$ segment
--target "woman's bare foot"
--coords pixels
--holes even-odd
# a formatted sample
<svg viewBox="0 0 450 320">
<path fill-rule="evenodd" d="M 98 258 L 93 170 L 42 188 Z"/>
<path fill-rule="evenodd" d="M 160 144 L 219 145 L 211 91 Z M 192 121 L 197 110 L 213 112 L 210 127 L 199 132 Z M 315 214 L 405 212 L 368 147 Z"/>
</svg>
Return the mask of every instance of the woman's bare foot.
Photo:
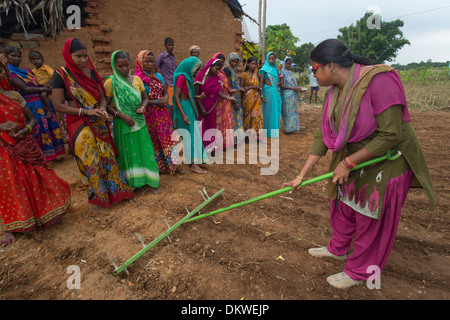
<svg viewBox="0 0 450 320">
<path fill-rule="evenodd" d="M 5 233 L 2 239 L 1 244 L 4 245 L 8 245 L 15 242 L 16 240 L 16 239 L 13 233 L 5 232 Z"/>
<path fill-rule="evenodd" d="M 201 167 L 196 164 L 192 164 L 191 166 L 191 170 L 197 173 L 202 174 L 206 174 L 207 172 L 207 171 L 202 169 Z"/>
<path fill-rule="evenodd" d="M 177 173 L 184 174 L 185 172 L 184 168 L 180 167 L 176 170 Z"/>
<path fill-rule="evenodd" d="M 161 193 L 160 189 L 158 188 L 154 188 L 150 186 L 149 185 L 149 189 L 153 191 L 154 194 L 160 195 Z"/>
<path fill-rule="evenodd" d="M 92 211 L 98 211 L 102 209 L 103 207 L 101 205 L 97 205 L 90 203 L 91 212 Z"/>
</svg>

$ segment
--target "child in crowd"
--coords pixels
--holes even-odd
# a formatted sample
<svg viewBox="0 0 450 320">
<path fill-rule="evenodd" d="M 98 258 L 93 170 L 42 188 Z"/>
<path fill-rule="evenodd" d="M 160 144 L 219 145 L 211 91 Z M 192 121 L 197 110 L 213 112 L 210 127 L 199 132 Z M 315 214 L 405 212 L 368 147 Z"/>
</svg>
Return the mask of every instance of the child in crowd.
<svg viewBox="0 0 450 320">
<path fill-rule="evenodd" d="M 40 94 L 40 96 L 47 108 L 51 110 L 50 106 L 51 102 L 49 97 L 51 93 L 51 87 L 50 80 L 53 75 L 54 71 L 50 66 L 44 64 L 44 58 L 42 54 L 38 51 L 31 51 L 29 54 L 29 59 L 31 63 L 36 67 L 31 70 L 35 77 L 39 85 L 47 89 Z M 66 124 L 63 116 L 60 112 L 56 112 L 56 117 L 61 128 L 63 132 L 64 143 L 68 143 L 68 137 Z"/>
</svg>

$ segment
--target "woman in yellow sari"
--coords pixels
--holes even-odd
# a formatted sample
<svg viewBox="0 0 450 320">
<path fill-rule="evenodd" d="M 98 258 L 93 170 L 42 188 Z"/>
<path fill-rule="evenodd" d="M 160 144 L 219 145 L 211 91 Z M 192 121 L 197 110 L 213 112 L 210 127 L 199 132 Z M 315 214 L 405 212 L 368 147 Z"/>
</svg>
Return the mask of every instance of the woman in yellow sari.
<svg viewBox="0 0 450 320">
<path fill-rule="evenodd" d="M 258 139 L 260 130 L 262 129 L 262 113 L 260 100 L 264 99 L 261 95 L 257 64 L 257 59 L 254 57 L 250 57 L 247 61 L 247 66 L 245 72 L 241 73 L 239 77 L 240 79 L 240 86 L 246 90 L 242 100 L 244 131 L 251 130 L 251 139 Z"/>
<path fill-rule="evenodd" d="M 134 197 L 134 193 L 126 181 L 116 159 L 117 151 L 112 139 L 107 116 L 105 92 L 102 82 L 87 54 L 87 49 L 84 43 L 77 39 L 68 39 L 63 48 L 63 55 L 66 65 L 55 72 L 52 78 L 53 94 L 53 102 L 56 110 L 66 114 L 66 118 L 69 136 L 69 145 L 77 163 L 83 183 L 88 186 L 87 190 L 89 202 L 93 205 L 107 208 L 114 204 Z"/>
</svg>

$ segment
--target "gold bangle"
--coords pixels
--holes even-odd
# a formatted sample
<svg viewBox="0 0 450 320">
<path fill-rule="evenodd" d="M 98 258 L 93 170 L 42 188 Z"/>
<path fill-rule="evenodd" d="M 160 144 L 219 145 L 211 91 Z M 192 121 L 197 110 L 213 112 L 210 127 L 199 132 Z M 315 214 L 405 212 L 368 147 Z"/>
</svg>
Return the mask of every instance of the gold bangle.
<svg viewBox="0 0 450 320">
<path fill-rule="evenodd" d="M 302 180 L 303 182 L 304 178 L 305 177 L 298 176 L 296 176 L 296 178 Z"/>
</svg>

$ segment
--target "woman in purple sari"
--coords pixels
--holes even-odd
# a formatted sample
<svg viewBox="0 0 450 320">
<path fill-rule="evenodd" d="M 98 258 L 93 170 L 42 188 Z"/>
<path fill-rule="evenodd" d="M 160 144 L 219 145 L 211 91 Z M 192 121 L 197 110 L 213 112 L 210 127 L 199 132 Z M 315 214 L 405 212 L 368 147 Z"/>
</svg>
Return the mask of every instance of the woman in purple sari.
<svg viewBox="0 0 450 320">
<path fill-rule="evenodd" d="M 332 200 L 330 211 L 330 220 L 333 231 L 328 247 L 312 248 L 308 251 L 312 256 L 346 261 L 344 270 L 327 278 L 328 283 L 336 288 L 345 289 L 358 284 L 372 277 L 375 270 L 377 278 L 385 266 L 394 242 L 400 218 L 400 213 L 410 187 L 421 187 L 426 191 L 432 208 L 434 204 L 434 194 L 429 171 L 424 155 L 412 126 L 402 83 L 398 72 L 391 67 L 383 64 L 373 65 L 365 58 L 352 53 L 342 42 L 336 39 L 329 39 L 319 44 L 310 54 L 313 73 L 321 86 L 329 86 L 325 99 L 321 126 L 317 131 L 306 161 L 296 178 L 282 186 L 291 186 L 293 191 L 298 187 L 317 162 L 331 149 L 332 154 L 329 170 L 334 172 L 328 184 L 328 199 Z M 359 169 L 354 168 L 358 164 L 385 154 L 390 150 L 399 151 L 401 156 L 392 160 L 387 160 Z M 353 241 L 353 252 L 347 255 Z"/>
<path fill-rule="evenodd" d="M 220 99 L 223 98 L 227 99 L 231 101 L 232 97 L 223 95 L 222 90 L 223 83 L 219 75 L 219 73 L 223 65 L 222 61 L 216 58 L 212 58 L 197 76 L 194 83 L 196 94 L 196 98 L 199 114 L 199 119 L 202 120 L 201 129 L 204 146 L 206 151 L 210 152 L 217 147 L 214 135 L 204 133 L 209 129 L 216 129 L 216 106 Z"/>
</svg>

